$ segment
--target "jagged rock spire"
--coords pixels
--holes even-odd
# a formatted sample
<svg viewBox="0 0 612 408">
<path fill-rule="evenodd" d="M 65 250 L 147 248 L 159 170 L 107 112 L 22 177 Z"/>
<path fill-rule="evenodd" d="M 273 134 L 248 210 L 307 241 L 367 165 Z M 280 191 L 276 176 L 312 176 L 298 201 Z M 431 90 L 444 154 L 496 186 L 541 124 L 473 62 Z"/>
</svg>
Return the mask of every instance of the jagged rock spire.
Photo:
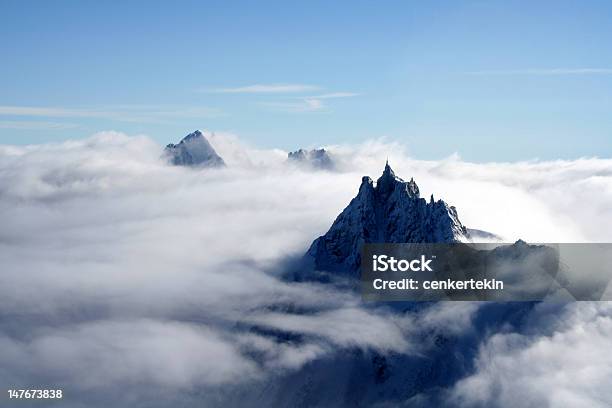
<svg viewBox="0 0 612 408">
<path fill-rule="evenodd" d="M 403 180 L 397 177 L 387 161 L 384 169 L 382 174 L 377 181 L 376 186 L 377 190 L 384 195 L 389 194 L 392 192 L 398 182 L 403 183 Z"/>
<path fill-rule="evenodd" d="M 391 177 L 395 177 L 395 174 L 390 165 L 388 159 L 386 161 L 385 167 L 383 171 L 383 176 L 387 175 Z"/>
<path fill-rule="evenodd" d="M 402 243 L 407 242 L 424 243 L 468 241 L 468 231 L 459 221 L 456 210 L 441 200 L 434 202 L 432 196 L 429 203 L 419 196 L 418 186 L 412 178 L 408 183 L 396 176 L 387 161 L 384 170 L 374 186 L 371 177 L 363 177 L 359 192 L 336 219 L 327 233 L 313 242 L 307 254 L 314 259 L 315 268 L 319 270 L 332 271 L 350 275 L 358 274 L 361 246 L 365 243 Z"/>
</svg>

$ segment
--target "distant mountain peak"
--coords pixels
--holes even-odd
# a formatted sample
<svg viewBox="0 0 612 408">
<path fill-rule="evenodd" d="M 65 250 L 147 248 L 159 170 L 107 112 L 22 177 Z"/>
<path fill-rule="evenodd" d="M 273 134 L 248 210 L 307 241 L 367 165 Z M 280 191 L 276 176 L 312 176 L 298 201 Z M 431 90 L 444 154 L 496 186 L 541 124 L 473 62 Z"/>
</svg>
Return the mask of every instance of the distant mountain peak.
<svg viewBox="0 0 612 408">
<path fill-rule="evenodd" d="M 382 174 L 375 184 L 370 177 L 363 177 L 359 192 L 336 219 L 327 233 L 314 241 L 306 254 L 314 259 L 315 269 L 333 272 L 338 272 L 350 275 L 358 274 L 361 248 L 364 243 L 438 243 L 465 242 L 469 240 L 469 233 L 459 220 L 456 209 L 441 200 L 434 201 L 432 195 L 429 202 L 420 197 L 418 186 L 412 178 L 407 182 L 397 176 L 387 161 Z"/>
<path fill-rule="evenodd" d="M 333 170 L 335 166 L 333 161 L 327 150 L 323 148 L 318 149 L 306 150 L 301 148 L 289 153 L 287 158 L 288 162 L 315 169 L 322 170 Z"/>
<path fill-rule="evenodd" d="M 165 154 L 173 165 L 200 167 L 224 167 L 225 163 L 212 146 L 204 135 L 199 129 L 185 136 L 178 144 L 168 144 L 164 150 Z"/>
</svg>

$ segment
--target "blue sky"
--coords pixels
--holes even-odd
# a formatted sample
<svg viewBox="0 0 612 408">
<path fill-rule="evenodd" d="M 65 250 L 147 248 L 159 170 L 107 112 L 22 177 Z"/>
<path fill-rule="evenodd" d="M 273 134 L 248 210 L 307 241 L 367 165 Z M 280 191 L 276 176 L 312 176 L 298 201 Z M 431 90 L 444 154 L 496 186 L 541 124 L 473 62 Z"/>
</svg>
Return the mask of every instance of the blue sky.
<svg viewBox="0 0 612 408">
<path fill-rule="evenodd" d="M 0 144 L 29 144 L 85 137 L 102 130 L 118 130 L 129 134 L 144 133 L 166 144 L 197 128 L 233 132 L 255 146 L 289 148 L 362 141 L 383 136 L 406 144 L 415 158 L 436 159 L 458 152 L 464 159 L 478 161 L 572 158 L 584 156 L 612 157 L 612 3 L 604 1 L 556 1 L 314 2 L 153 2 L 46 1 L 32 2 L 0 0 Z"/>
</svg>

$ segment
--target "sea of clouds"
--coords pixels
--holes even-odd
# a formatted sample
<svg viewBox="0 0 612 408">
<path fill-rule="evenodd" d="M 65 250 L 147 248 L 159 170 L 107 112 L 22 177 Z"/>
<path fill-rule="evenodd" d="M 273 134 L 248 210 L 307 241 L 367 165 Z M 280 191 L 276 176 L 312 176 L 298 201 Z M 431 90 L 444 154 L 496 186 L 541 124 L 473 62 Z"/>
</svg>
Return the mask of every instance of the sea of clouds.
<svg viewBox="0 0 612 408">
<path fill-rule="evenodd" d="M 592 158 L 564 161 L 505 163 L 468 163 L 455 156 L 436 161 L 415 160 L 401 144 L 380 140 L 349 146 L 328 146 L 338 171 L 314 171 L 286 165 L 286 151 L 254 149 L 230 134 L 211 135 L 211 143 L 228 164 L 227 168 L 200 170 L 169 166 L 161 156 L 162 147 L 147 137 L 104 132 L 82 140 L 31 146 L 0 146 L 0 383 L 3 389 L 39 386 L 63 388 L 67 396 L 60 406 L 143 406 L 202 403 L 222 407 L 226 393 L 297 371 L 306 364 L 347 349 L 374 350 L 378 353 L 424 354 L 430 346 L 421 333 L 459 334 L 471 330 L 478 303 L 439 303 L 405 315 L 363 304 L 358 295 L 323 284 L 288 282 L 279 278 L 282 266 L 301 256 L 316 237 L 323 234 L 357 191 L 362 176 L 379 177 L 387 158 L 398 176 L 415 179 L 424 197 L 441 198 L 455 206 L 465 226 L 490 231 L 510 241 L 520 238 L 534 242 L 607 242 L 612 236 L 612 160 Z M 612 359 L 612 309 L 607 302 L 536 307 L 525 330 L 493 332 L 482 338 L 472 372 L 443 392 L 448 405 L 514 407 L 514 395 L 522 395 L 526 406 L 610 406 L 612 402 Z M 253 327 L 300 335 L 300 342 L 280 342 Z"/>
</svg>

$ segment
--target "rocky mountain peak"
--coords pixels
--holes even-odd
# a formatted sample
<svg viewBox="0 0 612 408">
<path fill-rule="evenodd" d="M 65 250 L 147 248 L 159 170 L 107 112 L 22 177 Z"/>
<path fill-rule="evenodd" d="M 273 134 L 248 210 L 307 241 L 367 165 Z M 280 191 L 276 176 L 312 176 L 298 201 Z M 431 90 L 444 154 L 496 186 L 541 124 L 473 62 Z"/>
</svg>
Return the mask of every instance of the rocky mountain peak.
<svg viewBox="0 0 612 408">
<path fill-rule="evenodd" d="M 333 170 L 335 166 L 333 161 L 330 155 L 326 149 L 322 148 L 318 149 L 309 150 L 301 149 L 288 153 L 288 162 L 299 165 L 300 166 L 318 170 Z"/>
<path fill-rule="evenodd" d="M 419 190 L 417 185 L 411 177 L 410 182 L 406 182 L 395 174 L 387 161 L 382 174 L 376 182 L 376 187 L 377 191 L 381 196 L 385 197 L 393 193 L 396 189 L 402 192 L 406 192 L 410 197 L 419 198 Z"/>
<path fill-rule="evenodd" d="M 182 142 L 186 142 L 190 140 L 200 138 L 204 138 L 204 137 L 203 133 L 199 130 L 197 130 L 185 136 L 181 141 Z"/>
<path fill-rule="evenodd" d="M 420 197 L 418 186 L 412 178 L 408 183 L 396 176 L 388 162 L 375 185 L 370 177 L 363 177 L 359 192 L 336 219 L 327 233 L 314 241 L 306 254 L 314 260 L 315 269 L 351 275 L 359 274 L 361 246 L 366 243 L 438 243 L 461 242 L 468 241 L 468 231 L 460 222 L 455 208 L 448 205 L 442 200 L 434 201 L 432 196 L 429 202 Z"/>
<path fill-rule="evenodd" d="M 168 144 L 164 151 L 165 154 L 173 165 L 201 167 L 222 167 L 226 165 L 221 157 L 217 154 L 215 150 L 204 135 L 199 129 L 185 136 L 178 144 Z"/>
</svg>

